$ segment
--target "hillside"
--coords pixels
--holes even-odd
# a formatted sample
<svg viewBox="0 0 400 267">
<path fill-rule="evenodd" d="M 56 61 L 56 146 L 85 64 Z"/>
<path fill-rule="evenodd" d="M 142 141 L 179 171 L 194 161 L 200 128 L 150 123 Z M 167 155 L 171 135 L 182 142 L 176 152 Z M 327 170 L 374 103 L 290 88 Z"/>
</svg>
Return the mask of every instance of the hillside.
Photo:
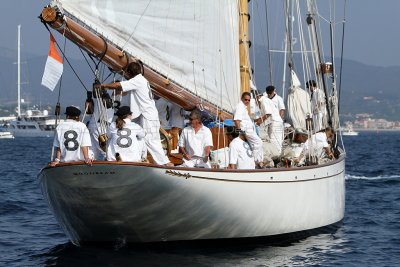
<svg viewBox="0 0 400 267">
<path fill-rule="evenodd" d="M 384 118 L 390 120 L 399 120 L 400 116 L 400 66 L 390 67 L 386 67 L 372 66 L 349 60 L 343 60 L 343 74 L 340 95 L 340 111 L 341 115 L 346 117 L 346 120 L 350 120 L 355 119 L 355 114 L 366 113 L 371 114 L 373 118 Z M 256 61 L 254 65 L 254 72 L 259 90 L 263 91 L 266 86 L 270 84 L 269 77 L 269 73 L 266 68 L 267 58 L 265 51 L 258 49 L 255 57 Z M 281 79 L 282 71 L 273 70 L 273 79 L 277 80 Z M 279 89 L 280 85 L 274 84 Z M 276 62 L 276 56 L 273 61 Z M 337 64 L 340 62 L 337 59 Z"/>
<path fill-rule="evenodd" d="M 373 114 L 374 118 L 385 118 L 391 120 L 398 120 L 400 116 L 400 67 L 383 67 L 371 66 L 348 60 L 344 60 L 343 77 L 341 95 L 341 107 L 340 112 L 347 120 L 355 118 L 354 114 L 365 113 Z M 22 97 L 25 101 L 25 105 L 39 105 L 52 107 L 56 104 L 58 95 L 58 87 L 52 92 L 40 84 L 46 59 L 46 56 L 38 57 L 27 55 L 21 67 L 22 71 L 21 77 L 22 85 Z M 3 50 L 0 57 L 0 102 L 1 108 L 12 112 L 15 108 L 17 96 L 17 66 L 14 62 L 17 60 L 12 57 L 12 51 Z M 64 65 L 64 75 L 62 80 L 61 103 L 62 107 L 72 104 L 78 105 L 82 107 L 85 100 L 86 94 L 85 90 L 71 70 L 66 62 Z M 257 78 L 257 85 L 260 90 L 263 90 L 267 84 L 267 71 L 265 67 L 266 57 L 264 53 L 257 53 L 255 68 L 255 74 Z M 90 89 L 93 82 L 93 75 L 85 60 L 70 60 L 86 87 Z M 0 116 L 5 115 L 3 110 Z M 275 76 L 280 75 L 278 71 Z"/>
<path fill-rule="evenodd" d="M 21 97 L 24 101 L 25 107 L 31 107 L 34 105 L 39 105 L 43 107 L 54 107 L 58 100 L 59 87 L 57 86 L 53 92 L 41 85 L 41 81 L 47 56 L 40 57 L 30 57 L 26 60 L 21 60 Z M 0 102 L 1 108 L 13 112 L 17 101 L 17 67 L 16 60 L 9 57 L 0 57 Z M 77 78 L 67 63 L 64 61 L 64 73 L 61 85 L 61 103 L 62 107 L 73 104 L 83 107 L 86 96 L 86 91 Z M 73 67 L 74 67 L 87 88 L 91 89 L 93 81 L 93 76 L 91 71 L 86 62 L 77 60 L 69 59 Z M 9 115 L 4 113 L 0 115 Z"/>
</svg>

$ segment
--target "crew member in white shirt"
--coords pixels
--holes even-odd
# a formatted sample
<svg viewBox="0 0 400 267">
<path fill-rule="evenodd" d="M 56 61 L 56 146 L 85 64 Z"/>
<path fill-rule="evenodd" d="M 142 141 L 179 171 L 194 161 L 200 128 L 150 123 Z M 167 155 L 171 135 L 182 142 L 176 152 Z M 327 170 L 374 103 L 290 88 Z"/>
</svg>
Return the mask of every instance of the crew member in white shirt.
<svg viewBox="0 0 400 267">
<path fill-rule="evenodd" d="M 326 128 L 327 124 L 327 112 L 326 105 L 325 94 L 321 89 L 317 87 L 315 80 L 311 80 L 306 83 L 306 87 L 309 88 L 311 95 L 311 106 L 313 115 L 313 119 L 314 131 L 317 132 Z"/>
<path fill-rule="evenodd" d="M 231 142 L 229 146 L 229 169 L 255 169 L 255 162 L 252 149 L 248 142 L 246 141 L 246 137 L 245 133 L 238 129 L 234 127 L 229 129 L 231 137 L 234 138 Z"/>
<path fill-rule="evenodd" d="M 145 131 L 146 135 L 145 137 L 147 148 L 155 162 L 160 165 L 173 166 L 173 163 L 170 162 L 163 149 L 161 143 L 160 132 L 159 134 L 160 127 L 160 123 L 156 106 L 152 94 L 149 83 L 142 74 L 143 70 L 142 65 L 138 62 L 130 62 L 127 67 L 126 72 L 130 79 L 126 81 L 117 82 L 109 84 L 102 84 L 101 86 L 115 91 L 119 94 L 125 92 L 129 92 L 130 102 L 130 106 L 132 113 L 132 119 L 139 117 L 140 124 Z"/>
<path fill-rule="evenodd" d="M 274 145 L 280 154 L 282 150 L 283 143 L 284 137 L 284 123 L 283 119 L 285 114 L 285 106 L 283 100 L 280 96 L 276 94 L 274 86 L 266 86 L 266 93 L 267 97 L 263 97 L 262 104 L 266 110 L 267 107 L 271 112 L 271 116 L 270 120 L 269 129 L 270 142 Z"/>
<path fill-rule="evenodd" d="M 276 93 L 276 90 L 274 86 L 271 85 L 266 87 L 266 93 L 268 98 L 271 99 L 279 111 L 280 116 L 283 122 L 285 115 L 285 110 L 286 110 L 283 99 Z"/>
<path fill-rule="evenodd" d="M 56 156 L 55 160 L 50 163 L 51 166 L 56 166 L 59 162 L 63 162 L 84 161 L 88 165 L 92 165 L 92 159 L 89 154 L 89 147 L 91 147 L 91 143 L 90 136 L 89 132 L 85 124 L 79 121 L 79 117 L 81 113 L 78 107 L 72 106 L 68 106 L 65 113 L 67 118 L 64 122 L 62 122 L 57 126 L 53 144 L 56 150 Z"/>
<path fill-rule="evenodd" d="M 128 106 L 121 106 L 116 113 L 117 116 L 116 121 L 111 124 L 108 133 L 109 138 L 108 143 L 107 156 L 107 160 L 112 161 L 119 160 L 123 161 L 127 161 L 140 162 L 146 159 L 147 154 L 146 150 L 146 146 L 144 141 L 145 133 L 142 127 L 132 121 L 132 112 Z"/>
<path fill-rule="evenodd" d="M 242 95 L 241 100 L 238 104 L 235 109 L 234 116 L 234 121 L 236 129 L 240 129 L 245 133 L 247 141 L 251 145 L 253 152 L 254 158 L 257 164 L 261 166 L 263 163 L 263 149 L 262 145 L 263 145 L 261 138 L 256 134 L 255 127 L 248 113 L 248 109 L 247 108 L 251 100 L 251 96 L 249 92 L 244 92 Z"/>
<path fill-rule="evenodd" d="M 307 156 L 308 157 L 315 157 L 318 159 L 322 158 L 325 156 L 331 159 L 335 159 L 334 155 L 332 151 L 329 143 L 328 140 L 331 140 L 334 135 L 334 133 L 332 129 L 328 127 L 324 130 L 326 131 L 321 131 L 312 135 L 305 143 L 304 146 L 303 154 Z"/>
<path fill-rule="evenodd" d="M 183 163 L 180 167 L 190 167 L 207 168 L 211 168 L 211 165 L 209 161 L 209 156 L 213 145 L 212 136 L 210 129 L 203 125 L 201 119 L 201 114 L 199 110 L 195 110 L 190 113 L 189 121 L 190 119 L 190 126 L 186 127 L 183 129 L 178 143 L 179 149 L 183 156 Z"/>
</svg>

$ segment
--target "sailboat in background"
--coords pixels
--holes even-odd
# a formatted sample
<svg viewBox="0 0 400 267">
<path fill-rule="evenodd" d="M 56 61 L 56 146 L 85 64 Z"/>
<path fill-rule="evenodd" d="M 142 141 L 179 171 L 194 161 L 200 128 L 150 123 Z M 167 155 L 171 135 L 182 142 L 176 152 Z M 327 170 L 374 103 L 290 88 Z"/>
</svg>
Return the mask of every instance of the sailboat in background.
<svg viewBox="0 0 400 267">
<path fill-rule="evenodd" d="M 147 242 L 205 240 L 273 236 L 316 229 L 338 223 L 343 219 L 345 203 L 345 154 L 335 141 L 336 159 L 302 166 L 280 165 L 276 168 L 251 170 L 210 169 L 157 166 L 151 163 L 97 161 L 90 167 L 81 162 L 60 163 L 56 167 L 44 167 L 38 175 L 44 195 L 57 219 L 74 244 L 99 241 L 114 242 Z M 129 62 L 140 60 L 144 67 L 144 75 L 149 81 L 154 93 L 188 110 L 196 107 L 207 113 L 215 125 L 214 148 L 226 148 L 223 127 L 231 117 L 242 92 L 250 91 L 251 66 L 249 57 L 248 22 L 248 0 L 156 1 L 103 1 L 61 0 L 53 2 L 42 11 L 41 17 L 42 21 L 88 52 L 93 57 L 97 57 L 115 73 L 122 73 Z M 293 0 L 284 3 L 292 3 L 295 8 L 305 7 L 310 34 L 315 46 L 317 39 L 315 29 L 319 23 L 314 0 L 307 1 L 302 5 Z M 330 91 L 326 91 L 330 115 L 329 124 L 338 131 L 337 101 L 334 80 Z M 316 70 L 320 84 L 327 83 L 334 74 L 323 71 L 326 65 L 321 54 L 307 67 Z M 284 9 L 281 15 L 288 22 L 293 20 Z M 301 90 L 298 83 L 289 85 L 292 91 Z M 305 124 L 299 114 L 298 125 Z M 313 134 L 312 129 L 307 128 L 308 133 Z"/>
<path fill-rule="evenodd" d="M 10 120 L 6 122 L 4 126 L 5 130 L 9 131 L 15 137 L 53 137 L 56 124 L 56 117 L 49 115 L 48 111 L 35 108 L 26 110 L 24 114 L 21 111 L 21 105 L 22 101 L 21 96 L 21 32 L 21 25 L 18 25 L 18 59 L 17 63 L 18 69 L 18 75 L 17 88 L 18 92 L 17 109 L 17 115 L 16 119 Z"/>
</svg>

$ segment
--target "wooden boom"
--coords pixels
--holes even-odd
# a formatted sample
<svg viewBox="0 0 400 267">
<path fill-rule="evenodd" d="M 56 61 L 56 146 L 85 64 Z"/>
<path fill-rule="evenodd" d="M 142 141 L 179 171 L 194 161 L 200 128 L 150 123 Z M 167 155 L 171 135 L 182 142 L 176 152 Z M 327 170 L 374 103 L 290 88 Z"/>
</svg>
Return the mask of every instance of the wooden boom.
<svg viewBox="0 0 400 267">
<path fill-rule="evenodd" d="M 71 19 L 66 17 L 55 7 L 48 6 L 43 9 L 40 17 L 43 22 L 62 34 L 77 45 L 96 57 L 99 58 L 114 71 L 119 72 L 125 69 L 129 63 L 138 59 L 128 55 L 120 49 L 102 37 L 97 35 Z M 212 104 L 203 99 L 203 100 L 160 74 L 144 64 L 144 76 L 149 82 L 152 88 L 156 94 L 176 104 L 186 110 L 192 110 L 197 107 L 205 110 L 214 115 L 217 115 L 221 120 L 232 119 L 232 114 L 222 111 Z"/>
</svg>

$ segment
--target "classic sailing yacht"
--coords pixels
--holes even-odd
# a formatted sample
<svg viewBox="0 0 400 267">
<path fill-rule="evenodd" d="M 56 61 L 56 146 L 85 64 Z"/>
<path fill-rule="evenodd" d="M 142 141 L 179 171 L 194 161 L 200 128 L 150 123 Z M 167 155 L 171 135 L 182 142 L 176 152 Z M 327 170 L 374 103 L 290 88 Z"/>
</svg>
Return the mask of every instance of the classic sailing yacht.
<svg viewBox="0 0 400 267">
<path fill-rule="evenodd" d="M 300 166 L 284 165 L 280 167 L 267 169 L 245 170 L 187 168 L 158 166 L 150 163 L 97 161 L 90 167 L 81 162 L 59 164 L 55 167 L 44 167 L 38 175 L 44 195 L 60 224 L 74 244 L 99 241 L 148 242 L 202 240 L 272 236 L 315 229 L 335 224 L 343 220 L 345 203 L 345 153 L 334 142 L 337 159 Z M 250 77 L 249 42 L 247 30 L 249 17 L 247 0 L 213 0 L 191 1 L 183 0 L 169 1 L 155 0 L 117 1 L 63 0 L 53 2 L 42 11 L 41 18 L 44 23 L 59 32 L 85 50 L 93 57 L 97 57 L 116 73 L 121 73 L 130 61 L 139 60 L 144 63 L 144 75 L 149 81 L 154 93 L 171 101 L 187 110 L 197 107 L 210 116 L 219 128 L 215 128 L 214 148 L 226 148 L 223 128 L 225 121 L 232 118 L 233 110 L 240 98 L 241 93 L 250 90 Z M 309 72 L 318 75 L 319 85 L 331 83 L 331 92 L 325 85 L 330 125 L 337 130 L 337 108 L 334 76 L 320 54 L 307 64 Z M 293 1 L 286 1 L 283 14 L 288 18 L 287 5 L 306 8 L 306 18 L 313 44 L 314 54 L 318 51 L 316 29 L 320 22 L 314 1 Z M 297 128 L 304 124 L 307 114 L 299 114 Z M 289 86 L 294 91 L 303 90 L 298 83 Z M 311 128 L 304 129 L 310 136 L 313 132 Z"/>
</svg>

